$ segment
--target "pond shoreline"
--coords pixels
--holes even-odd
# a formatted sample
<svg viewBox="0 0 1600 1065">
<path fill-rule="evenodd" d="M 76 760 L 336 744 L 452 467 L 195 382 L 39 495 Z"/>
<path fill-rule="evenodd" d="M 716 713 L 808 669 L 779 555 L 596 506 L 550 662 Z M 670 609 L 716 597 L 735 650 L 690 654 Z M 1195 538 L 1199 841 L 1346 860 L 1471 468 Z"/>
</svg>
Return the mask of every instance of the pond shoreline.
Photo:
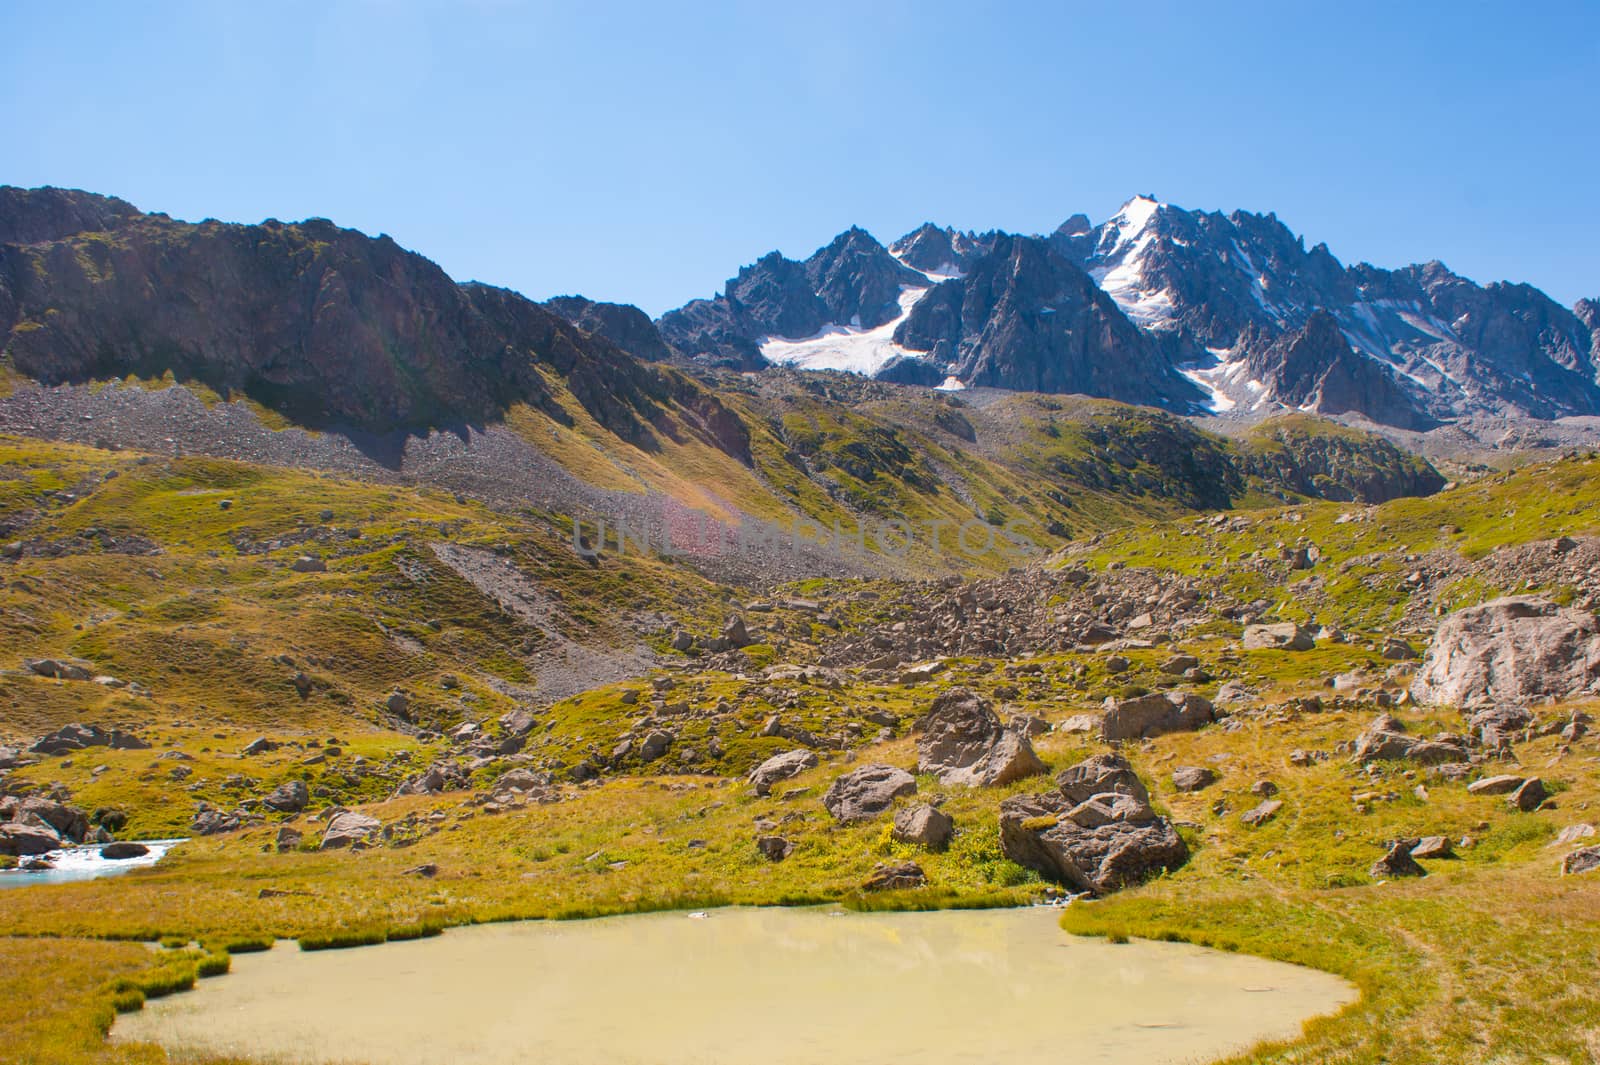
<svg viewBox="0 0 1600 1065">
<path fill-rule="evenodd" d="M 740 907 L 709 911 L 672 911 L 575 921 L 527 921 L 462 927 L 436 938 L 390 943 L 381 950 L 275 951 L 240 957 L 230 975 L 121 1018 L 110 1035 L 114 1041 L 156 1041 L 173 1051 L 268 1057 L 293 1051 L 297 1060 L 329 1062 L 359 1057 L 376 1065 L 400 1065 L 448 1059 L 495 1065 L 534 1058 L 547 1062 L 741 1062 L 756 1058 L 777 1065 L 823 1060 L 845 1065 L 912 1053 L 931 1065 L 997 1056 L 1019 1062 L 1053 1060 L 1049 1050 L 1071 1039 L 1078 1060 L 1127 1063 L 1221 1057 L 1268 1038 L 1294 1038 L 1304 1020 L 1332 1013 L 1357 1000 L 1355 986 L 1329 973 L 1187 945 L 1143 941 L 1122 945 L 1061 932 L 1056 907 L 859 913 L 832 907 Z M 798 1016 L 819 1023 L 791 1032 Z"/>
</svg>

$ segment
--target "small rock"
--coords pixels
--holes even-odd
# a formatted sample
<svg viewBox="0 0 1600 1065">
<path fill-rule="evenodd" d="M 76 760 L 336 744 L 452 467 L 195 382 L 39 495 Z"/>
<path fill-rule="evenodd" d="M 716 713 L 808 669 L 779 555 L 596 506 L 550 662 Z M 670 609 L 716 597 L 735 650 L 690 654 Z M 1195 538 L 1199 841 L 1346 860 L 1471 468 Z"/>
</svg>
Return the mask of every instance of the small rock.
<svg viewBox="0 0 1600 1065">
<path fill-rule="evenodd" d="M 1261 803 L 1240 817 L 1241 822 L 1252 827 L 1257 827 L 1271 820 L 1282 808 L 1284 804 L 1281 800 L 1268 800 Z"/>
</svg>

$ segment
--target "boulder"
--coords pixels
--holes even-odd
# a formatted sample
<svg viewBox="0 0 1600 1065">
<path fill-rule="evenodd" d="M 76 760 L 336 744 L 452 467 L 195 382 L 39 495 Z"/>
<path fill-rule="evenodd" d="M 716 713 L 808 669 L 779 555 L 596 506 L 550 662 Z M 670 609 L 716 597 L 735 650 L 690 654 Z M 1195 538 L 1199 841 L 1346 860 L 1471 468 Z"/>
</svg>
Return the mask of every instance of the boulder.
<svg viewBox="0 0 1600 1065">
<path fill-rule="evenodd" d="M 739 649 L 748 646 L 754 642 L 749 635 L 744 620 L 736 615 L 730 618 L 725 625 L 722 632 L 722 637 L 728 647 Z"/>
<path fill-rule="evenodd" d="M 493 789 L 497 791 L 513 789 L 524 793 L 541 790 L 552 786 L 553 779 L 550 773 L 523 767 L 512 769 L 500 775 L 494 782 Z"/>
<path fill-rule="evenodd" d="M 774 784 L 793 777 L 820 764 L 816 753 L 806 749 L 797 749 L 770 757 L 752 770 L 747 779 L 758 796 L 768 796 Z"/>
<path fill-rule="evenodd" d="M 1600 845 L 1576 850 L 1565 856 L 1562 865 L 1562 874 L 1571 875 L 1593 872 L 1600 869 Z"/>
<path fill-rule="evenodd" d="M 953 821 L 951 817 L 932 805 L 924 803 L 902 809 L 894 817 L 893 837 L 897 842 L 919 845 L 935 851 L 943 850 L 947 847 L 953 831 Z"/>
<path fill-rule="evenodd" d="M 1140 882 L 1156 872 L 1179 868 L 1189 857 L 1186 845 L 1167 819 L 1155 815 L 1146 803 L 1124 794 L 1106 793 L 1112 797 L 1075 802 L 1064 794 L 1015 796 L 1002 801 L 1000 809 L 1001 848 L 1006 857 L 1049 878 L 1087 892 L 1102 894 Z M 1108 820 L 1102 818 L 1107 808 L 1114 815 Z"/>
<path fill-rule="evenodd" d="M 320 573 L 328 571 L 325 560 L 315 556 L 303 555 L 296 558 L 291 565 L 292 571 L 298 573 Z"/>
<path fill-rule="evenodd" d="M 244 826 L 244 818 L 237 812 L 230 813 L 211 809 L 203 809 L 196 814 L 191 824 L 191 834 L 198 836 L 206 836 L 235 831 Z"/>
<path fill-rule="evenodd" d="M 303 834 L 300 830 L 287 825 L 280 827 L 275 839 L 275 848 L 280 853 L 293 851 L 299 848 L 303 840 Z"/>
<path fill-rule="evenodd" d="M 944 785 L 999 786 L 1046 771 L 1026 735 L 1005 727 L 986 698 L 966 688 L 953 688 L 935 697 L 927 713 L 916 723 L 919 772 L 934 774 Z"/>
<path fill-rule="evenodd" d="M 783 837 L 774 835 L 768 835 L 756 838 L 756 846 L 763 856 L 773 862 L 780 862 L 787 858 L 792 852 L 795 846 L 793 842 Z"/>
<path fill-rule="evenodd" d="M 1516 809 L 1523 812 L 1532 812 L 1538 809 L 1548 797 L 1548 793 L 1540 778 L 1535 777 L 1526 780 L 1508 796 L 1507 802 Z"/>
<path fill-rule="evenodd" d="M 1402 877 L 1419 877 L 1427 875 L 1425 871 L 1412 856 L 1413 849 L 1418 846 L 1420 841 L 1416 839 L 1403 839 L 1395 842 L 1390 846 L 1386 854 L 1371 867 L 1370 874 L 1374 879 L 1388 879 Z"/>
<path fill-rule="evenodd" d="M 1103 753 L 1091 756 L 1057 775 L 1056 782 L 1059 792 L 1074 804 L 1084 802 L 1095 796 L 1110 793 L 1125 794 L 1148 803 L 1148 791 L 1128 762 L 1119 754 Z"/>
<path fill-rule="evenodd" d="M 28 857 L 41 855 L 61 848 L 65 843 L 49 826 L 37 823 L 8 822 L 0 825 L 0 855 L 15 857 Z"/>
<path fill-rule="evenodd" d="M 282 813 L 298 813 L 304 810 L 310 798 L 309 789 L 303 780 L 290 780 L 280 785 L 263 798 L 262 802 L 268 809 Z"/>
<path fill-rule="evenodd" d="M 88 663 L 67 659 L 42 658 L 25 660 L 24 668 L 39 676 L 55 679 L 82 681 L 90 680 L 94 676 L 93 667 Z"/>
<path fill-rule="evenodd" d="M 91 819 L 84 811 L 75 807 L 40 797 L 8 798 L 0 799 L 0 818 L 15 822 L 47 828 L 66 843 L 83 843 L 89 838 L 91 831 Z"/>
<path fill-rule="evenodd" d="M 1216 773 L 1207 767 L 1183 766 L 1175 769 L 1172 774 L 1172 782 L 1175 790 L 1185 793 L 1198 792 L 1212 785 L 1217 779 Z"/>
<path fill-rule="evenodd" d="M 925 873 L 917 863 L 908 861 L 889 863 L 880 863 L 875 866 L 862 886 L 865 891 L 904 890 L 924 886 L 927 882 Z"/>
<path fill-rule="evenodd" d="M 1214 709 L 1210 701 L 1196 694 L 1179 692 L 1164 692 L 1117 701 L 1108 698 L 1101 726 L 1103 738 L 1109 742 L 1145 738 L 1175 731 L 1191 731 L 1214 720 Z"/>
<path fill-rule="evenodd" d="M 1476 712 L 1469 719 L 1468 734 L 1486 747 L 1493 749 L 1506 745 L 1537 724 L 1534 715 L 1522 706 L 1495 706 Z"/>
<path fill-rule="evenodd" d="M 1420 860 L 1433 860 L 1455 858 L 1452 845 L 1448 837 L 1442 836 L 1423 837 L 1409 852 L 1412 858 Z"/>
<path fill-rule="evenodd" d="M 1493 795 L 1508 794 L 1517 790 L 1523 785 L 1525 778 L 1519 776 L 1502 774 L 1481 779 L 1468 785 L 1468 794 L 1481 795 Z"/>
<path fill-rule="evenodd" d="M 904 770 L 884 764 L 869 764 L 837 778 L 829 788 L 822 800 L 825 807 L 839 822 L 847 824 L 871 819 L 887 811 L 897 797 L 915 794 L 917 789 L 915 778 Z"/>
<path fill-rule="evenodd" d="M 1315 642 L 1313 631 L 1294 623 L 1251 624 L 1244 628 L 1242 644 L 1245 650 L 1272 650 L 1306 651 L 1314 648 Z"/>
<path fill-rule="evenodd" d="M 325 850 L 347 848 L 358 844 L 369 845 L 376 841 L 383 828 L 382 823 L 377 818 L 354 811 L 343 811 L 330 819 L 319 848 Z"/>
<path fill-rule="evenodd" d="M 64 726 L 36 741 L 29 749 L 31 753 L 58 756 L 92 747 L 107 746 L 111 736 L 96 726 L 73 723 Z"/>
<path fill-rule="evenodd" d="M 241 756 L 254 756 L 275 751 L 281 746 L 278 742 L 265 737 L 259 737 L 245 746 L 241 752 Z"/>
<path fill-rule="evenodd" d="M 1240 817 L 1241 822 L 1252 827 L 1258 827 L 1273 819 L 1285 804 L 1280 800 L 1269 799 L 1262 802 Z"/>
<path fill-rule="evenodd" d="M 1383 714 L 1357 739 L 1352 756 L 1359 762 L 1405 760 L 1427 765 L 1470 761 L 1470 753 L 1464 744 L 1449 738 L 1424 739 L 1406 734 L 1398 721 L 1388 714 Z"/>
<path fill-rule="evenodd" d="M 660 730 L 655 730 L 646 735 L 640 744 L 638 752 L 641 762 L 652 762 L 664 756 L 670 748 L 674 738 L 670 733 Z"/>
<path fill-rule="evenodd" d="M 397 788 L 392 797 L 415 795 L 433 795 L 451 791 L 465 790 L 469 785 L 469 781 L 462 769 L 453 763 L 441 761 L 434 763 L 421 773 L 407 779 Z"/>
<path fill-rule="evenodd" d="M 149 854 L 149 848 L 143 844 L 129 841 L 106 843 L 100 850 L 100 857 L 109 860 L 126 860 L 143 857 Z"/>
<path fill-rule="evenodd" d="M 1506 597 L 1452 613 L 1439 627 L 1409 691 L 1420 704 L 1472 708 L 1490 705 L 1600 695 L 1600 623 L 1593 614 L 1532 597 Z"/>
</svg>

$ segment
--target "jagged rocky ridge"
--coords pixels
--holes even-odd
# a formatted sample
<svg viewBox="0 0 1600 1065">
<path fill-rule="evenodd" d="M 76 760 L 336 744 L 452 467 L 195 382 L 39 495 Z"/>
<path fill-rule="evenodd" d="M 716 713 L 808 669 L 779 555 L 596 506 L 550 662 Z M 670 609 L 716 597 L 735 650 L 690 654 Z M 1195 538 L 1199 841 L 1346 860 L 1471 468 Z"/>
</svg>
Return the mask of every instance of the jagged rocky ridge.
<svg viewBox="0 0 1600 1065">
<path fill-rule="evenodd" d="M 1589 299 L 1568 310 L 1529 285 L 1502 283 L 1480 286 L 1434 262 L 1390 271 L 1363 263 L 1346 268 L 1323 243 L 1310 248 L 1273 214 L 1191 212 L 1141 195 L 1099 226 L 1076 214 L 1047 237 L 967 233 L 927 223 L 884 248 L 855 228 L 800 265 L 775 253 L 742 270 L 721 295 L 668 313 L 658 322 L 668 342 L 689 357 L 752 370 L 770 362 L 865 372 L 899 383 L 960 385 L 1089 394 L 1194 413 L 1303 409 L 1332 415 L 1357 414 L 1396 428 L 1425 429 L 1447 420 L 1485 414 L 1547 418 L 1600 413 L 1600 309 Z M 834 261 L 843 245 L 857 250 L 870 271 L 833 273 L 827 299 L 812 278 L 816 264 Z M 869 283 L 875 317 L 817 311 L 856 305 L 839 291 L 859 279 Z M 885 333 L 886 279 L 904 285 L 900 316 Z"/>
<path fill-rule="evenodd" d="M 748 434 L 717 398 L 680 373 L 640 362 L 604 336 L 575 328 L 563 317 L 508 290 L 477 284 L 457 284 L 433 263 L 383 236 L 373 238 L 318 218 L 295 224 L 184 223 L 159 214 L 143 214 L 121 201 L 76 191 L 0 189 L 0 348 L 15 371 L 50 385 L 135 375 L 200 383 L 223 395 L 243 394 L 304 424 L 382 431 L 482 423 L 499 417 L 514 403 L 529 403 L 562 422 L 571 418 L 551 393 L 557 379 L 600 424 L 628 441 L 648 448 L 668 416 L 748 462 Z"/>
</svg>

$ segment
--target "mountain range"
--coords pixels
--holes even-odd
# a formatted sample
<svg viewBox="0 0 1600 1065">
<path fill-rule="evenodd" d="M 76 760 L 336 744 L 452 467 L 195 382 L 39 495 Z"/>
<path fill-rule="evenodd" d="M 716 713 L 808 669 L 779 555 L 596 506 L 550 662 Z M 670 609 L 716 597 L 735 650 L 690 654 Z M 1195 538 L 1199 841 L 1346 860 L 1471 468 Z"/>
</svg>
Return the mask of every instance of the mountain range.
<svg viewBox="0 0 1600 1065">
<path fill-rule="evenodd" d="M 904 383 L 1088 394 L 1194 414 L 1251 413 L 1283 409 L 1361 415 L 1382 425 L 1414 430 L 1485 413 L 1544 419 L 1600 413 L 1600 302 L 1586 299 L 1567 309 L 1529 284 L 1477 285 L 1436 261 L 1395 270 L 1340 263 L 1323 243 L 1310 247 L 1273 214 L 1198 212 L 1139 195 L 1098 226 L 1078 213 L 1048 235 L 962 232 L 928 223 L 885 246 L 855 227 L 800 263 L 773 252 L 740 270 L 717 297 L 694 301 L 659 318 L 659 334 L 674 350 L 694 360 L 754 371 L 773 364 L 854 371 Z"/>
</svg>

